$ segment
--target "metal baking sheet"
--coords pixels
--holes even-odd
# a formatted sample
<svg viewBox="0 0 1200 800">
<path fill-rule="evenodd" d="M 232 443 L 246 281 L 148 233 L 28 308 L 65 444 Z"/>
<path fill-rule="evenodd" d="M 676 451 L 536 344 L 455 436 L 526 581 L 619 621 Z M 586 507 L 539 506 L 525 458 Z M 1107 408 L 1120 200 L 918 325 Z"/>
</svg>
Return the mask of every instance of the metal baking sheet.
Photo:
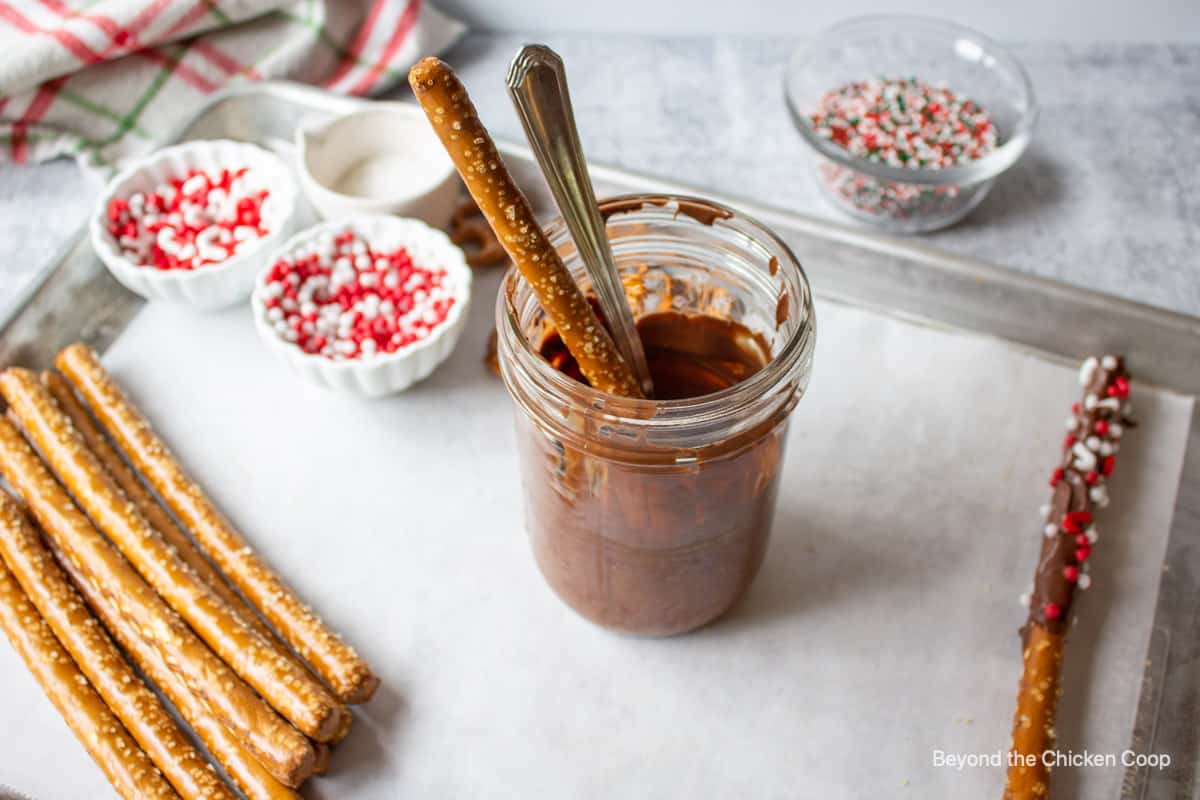
<svg viewBox="0 0 1200 800">
<path fill-rule="evenodd" d="M 1120 348 L 1137 365 L 1139 379 L 1186 395 L 1200 395 L 1200 320 L 1010 271 L 967 258 L 929 249 L 917 241 L 890 238 L 761 204 L 618 169 L 593 167 L 593 177 L 600 195 L 633 192 L 676 192 L 712 196 L 762 220 L 803 255 L 816 295 L 927 325 L 982 333 L 1059 361 L 1073 361 L 1095 352 Z M 1122 800 L 1194 797 L 1200 743 L 1196 723 L 1200 700 L 1200 549 L 1194 541 L 1200 518 L 1200 426 L 1194 417 L 1185 461 L 1162 580 L 1131 750 L 1172 755 L 1172 768 L 1165 770 L 1132 769 L 1126 772 Z M 60 347 L 81 338 L 103 351 L 139 311 L 143 303 L 108 276 L 82 234 L 18 303 L 0 331 L 0 364 L 47 365 Z M 290 151 L 294 128 L 358 107 L 363 101 L 339 97 L 297 84 L 269 83 L 243 87 L 217 96 L 178 131 L 174 139 L 229 138 L 255 142 L 281 152 Z M 503 145 L 506 159 L 538 204 L 547 202 L 530 155 L 522 145 Z"/>
</svg>

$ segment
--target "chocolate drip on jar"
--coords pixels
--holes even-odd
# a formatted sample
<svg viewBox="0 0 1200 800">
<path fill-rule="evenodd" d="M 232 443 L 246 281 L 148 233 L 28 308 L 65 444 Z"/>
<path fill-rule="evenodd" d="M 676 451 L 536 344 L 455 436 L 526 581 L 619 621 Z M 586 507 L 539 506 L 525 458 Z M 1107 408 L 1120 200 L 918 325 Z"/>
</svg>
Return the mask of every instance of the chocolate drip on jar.
<svg viewBox="0 0 1200 800">
<path fill-rule="evenodd" d="M 687 216 L 704 225 L 711 226 L 719 219 L 730 219 L 733 215 L 731 211 L 721 206 L 700 199 L 662 195 L 627 198 L 614 198 L 600 203 L 600 214 L 602 219 L 606 221 L 614 215 L 640 210 L 648 206 L 664 207 L 673 202 L 677 205 L 676 216 Z"/>
</svg>

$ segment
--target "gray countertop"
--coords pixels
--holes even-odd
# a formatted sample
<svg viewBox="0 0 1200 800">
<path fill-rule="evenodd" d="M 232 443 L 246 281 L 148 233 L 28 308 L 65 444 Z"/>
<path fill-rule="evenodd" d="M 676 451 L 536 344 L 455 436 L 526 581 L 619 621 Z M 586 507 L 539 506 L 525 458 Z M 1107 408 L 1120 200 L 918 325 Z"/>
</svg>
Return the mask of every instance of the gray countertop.
<svg viewBox="0 0 1200 800">
<path fill-rule="evenodd" d="M 1043 110 L 1034 142 L 1021 162 L 1000 178 L 984 204 L 954 228 L 924 237 L 932 245 L 1026 272 L 1092 288 L 1193 315 L 1200 315 L 1200 169 L 1200 45 L 1074 45 L 1028 44 L 1013 47 L 1031 74 Z M 559 51 L 568 63 L 581 134 L 591 160 L 663 175 L 695 185 L 845 222 L 818 194 L 809 174 L 807 157 L 783 105 L 780 75 L 794 40 L 780 37 L 660 38 L 568 34 L 538 36 Z M 0 306 L 26 284 L 83 223 L 99 186 L 67 162 L 33 166 L 0 166 L 0 236 L 6 255 L 0 266 Z M 521 131 L 502 86 L 508 60 L 525 36 L 472 33 L 446 57 L 460 69 L 487 124 L 495 134 L 517 139 Z"/>
</svg>

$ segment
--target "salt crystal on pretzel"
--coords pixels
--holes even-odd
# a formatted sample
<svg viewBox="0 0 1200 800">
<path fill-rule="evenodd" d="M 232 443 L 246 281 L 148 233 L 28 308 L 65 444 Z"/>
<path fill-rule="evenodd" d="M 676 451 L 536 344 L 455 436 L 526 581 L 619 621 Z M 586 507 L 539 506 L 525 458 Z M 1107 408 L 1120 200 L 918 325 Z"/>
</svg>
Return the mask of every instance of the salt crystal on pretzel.
<svg viewBox="0 0 1200 800">
<path fill-rule="evenodd" d="M 460 80 L 449 65 L 432 56 L 417 63 L 408 74 L 411 87 L 480 210 L 535 295 L 591 386 L 605 393 L 638 398 L 643 396 L 635 375 L 621 357 L 614 342 L 542 230 L 527 200 L 515 183 Z"/>
<path fill-rule="evenodd" d="M 149 641 L 170 667 L 276 778 L 289 785 L 297 785 L 311 773 L 315 752 L 306 737 L 280 717 L 222 661 L 200 639 L 90 523 L 8 419 L 0 418 L 0 473 L 22 497 L 47 537 L 65 552 L 78 569 L 92 578 L 121 614 Z"/>
<path fill-rule="evenodd" d="M 108 706 L 167 779 L 185 800 L 233 800 L 234 796 L 204 758 L 196 751 L 156 696 L 133 671 L 110 638 L 89 611 L 42 541 L 39 534 L 13 499 L 5 491 L 0 491 L 0 555 L 46 622 Z"/>
<path fill-rule="evenodd" d="M 177 517 L 186 525 L 208 556 L 344 703 L 366 702 L 380 683 L 362 658 L 321 621 L 259 556 L 218 510 L 199 485 L 192 480 L 144 418 L 103 368 L 94 352 L 80 343 L 62 350 L 55 364 L 85 400 L 90 410 L 128 460 L 137 468 Z"/>
<path fill-rule="evenodd" d="M 218 595 L 153 527 L 115 483 L 34 373 L 17 367 L 0 372 L 0 390 L 28 437 L 79 504 L 138 571 L 228 665 L 289 721 L 316 741 L 327 741 L 341 725 L 342 707 L 298 662 L 278 650 Z"/>
<path fill-rule="evenodd" d="M 114 788 L 126 800 L 145 800 L 149 798 L 175 798 L 179 797 L 92 687 L 4 564 L 0 561 L 0 624 L 12 645 L 72 731 L 104 773 Z"/>
</svg>

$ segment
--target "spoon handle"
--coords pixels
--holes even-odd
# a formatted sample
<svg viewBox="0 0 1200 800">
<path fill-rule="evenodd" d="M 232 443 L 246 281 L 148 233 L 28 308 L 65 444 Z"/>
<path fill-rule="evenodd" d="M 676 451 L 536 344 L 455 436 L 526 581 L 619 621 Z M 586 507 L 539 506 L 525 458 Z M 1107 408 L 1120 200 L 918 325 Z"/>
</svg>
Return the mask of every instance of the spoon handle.
<svg viewBox="0 0 1200 800">
<path fill-rule="evenodd" d="M 653 387 L 645 355 L 607 237 L 605 223 L 599 212 L 579 138 L 569 95 L 563 61 L 548 46 L 524 45 L 511 62 L 506 84 L 531 146 L 582 259 L 618 350 L 634 371 L 647 398 L 653 396 Z"/>
</svg>

